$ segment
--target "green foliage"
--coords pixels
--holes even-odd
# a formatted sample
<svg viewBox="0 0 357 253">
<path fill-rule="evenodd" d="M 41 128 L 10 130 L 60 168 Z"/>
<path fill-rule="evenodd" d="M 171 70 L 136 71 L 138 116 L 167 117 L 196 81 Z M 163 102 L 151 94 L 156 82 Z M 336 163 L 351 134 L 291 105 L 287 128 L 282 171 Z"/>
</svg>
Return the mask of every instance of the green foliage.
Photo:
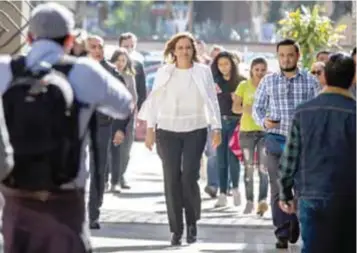
<svg viewBox="0 0 357 253">
<path fill-rule="evenodd" d="M 306 7 L 312 8 L 313 7 L 317 4 L 316 1 L 286 1 L 283 7 L 284 10 L 290 10 L 288 11 L 296 10 L 296 9 L 301 7 L 302 3 Z"/>
<path fill-rule="evenodd" d="M 323 15 L 324 11 L 319 5 L 315 5 L 312 9 L 303 6 L 294 11 L 286 13 L 286 17 L 279 21 L 280 29 L 279 27 L 278 33 L 284 38 L 292 38 L 300 44 L 302 56 L 302 66 L 309 69 L 315 58 L 315 53 L 320 50 L 333 47 L 339 47 L 338 42 L 344 38 L 343 33 L 347 27 L 346 25 L 340 25 L 336 27 L 333 26 L 333 21 L 325 15 Z"/>
<path fill-rule="evenodd" d="M 150 10 L 154 1 L 150 0 L 135 1 L 131 0 L 122 1 L 120 6 L 110 12 L 111 14 L 106 22 L 106 26 L 111 30 L 113 30 L 118 34 L 129 31 L 134 33 L 140 37 L 148 36 L 152 34 L 150 23 L 149 24 L 151 11 Z"/>
</svg>

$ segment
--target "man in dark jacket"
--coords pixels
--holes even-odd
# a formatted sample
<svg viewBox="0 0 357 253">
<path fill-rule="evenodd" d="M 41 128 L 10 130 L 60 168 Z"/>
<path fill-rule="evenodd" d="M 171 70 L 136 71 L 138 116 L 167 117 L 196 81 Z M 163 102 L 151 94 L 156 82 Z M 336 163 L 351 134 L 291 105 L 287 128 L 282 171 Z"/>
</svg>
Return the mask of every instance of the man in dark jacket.
<svg viewBox="0 0 357 253">
<path fill-rule="evenodd" d="M 97 128 L 97 138 L 96 140 L 98 152 L 98 168 L 96 168 L 92 158 L 94 153 L 92 147 L 91 166 L 91 170 L 90 190 L 88 207 L 89 213 L 90 229 L 99 229 L 100 227 L 98 220 L 100 213 L 100 208 L 102 204 L 105 189 L 106 175 L 106 171 L 109 164 L 108 160 L 111 141 L 118 145 L 124 140 L 126 126 L 129 120 L 117 120 L 115 121 L 110 117 L 98 111 L 97 110 L 95 117 Z M 99 62 L 105 69 L 122 82 L 125 83 L 123 78 L 111 63 L 104 59 L 104 49 L 103 51 L 104 42 L 102 37 L 92 35 L 87 38 L 87 50 L 90 57 Z M 116 125 L 112 125 L 114 121 Z M 114 133 L 113 139 L 112 136 L 113 131 Z M 96 169 L 99 173 L 95 173 Z"/>
<path fill-rule="evenodd" d="M 284 212 L 291 214 L 296 212 L 294 197 L 298 198 L 298 209 L 301 226 L 301 232 L 303 244 L 302 253 L 312 253 L 316 252 L 333 253 L 337 252 L 356 253 L 356 133 L 356 100 L 349 91 L 355 74 L 355 65 L 352 57 L 341 54 L 335 54 L 330 56 L 325 68 L 325 76 L 327 84 L 319 95 L 315 98 L 298 106 L 294 115 L 287 142 L 280 163 L 280 182 L 279 206 Z"/>
</svg>

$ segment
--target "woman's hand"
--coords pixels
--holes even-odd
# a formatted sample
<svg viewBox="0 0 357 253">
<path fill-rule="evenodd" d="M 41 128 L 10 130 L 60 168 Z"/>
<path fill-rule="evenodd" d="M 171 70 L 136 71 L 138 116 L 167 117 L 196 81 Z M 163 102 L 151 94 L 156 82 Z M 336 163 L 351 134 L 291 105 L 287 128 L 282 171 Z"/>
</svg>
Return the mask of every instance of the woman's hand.
<svg viewBox="0 0 357 253">
<path fill-rule="evenodd" d="M 243 113 L 251 115 L 252 113 L 252 105 L 244 105 L 243 108 Z"/>
<path fill-rule="evenodd" d="M 212 146 L 214 149 L 218 147 L 221 143 L 221 131 L 219 130 L 213 130 L 212 133 Z"/>
<path fill-rule="evenodd" d="M 151 151 L 152 151 L 154 143 L 155 143 L 156 135 L 155 137 L 155 132 L 153 128 L 147 128 L 145 140 L 145 146 Z"/>
</svg>

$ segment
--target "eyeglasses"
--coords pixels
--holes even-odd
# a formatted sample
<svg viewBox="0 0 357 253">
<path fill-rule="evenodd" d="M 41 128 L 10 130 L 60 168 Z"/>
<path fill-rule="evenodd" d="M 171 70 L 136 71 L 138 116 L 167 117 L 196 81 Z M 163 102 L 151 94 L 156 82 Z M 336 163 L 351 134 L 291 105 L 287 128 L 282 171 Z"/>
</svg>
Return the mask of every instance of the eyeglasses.
<svg viewBox="0 0 357 253">
<path fill-rule="evenodd" d="M 310 74 L 319 76 L 323 73 L 322 72 L 321 70 L 317 70 L 317 71 L 314 70 L 310 72 L 312 73 Z"/>
</svg>

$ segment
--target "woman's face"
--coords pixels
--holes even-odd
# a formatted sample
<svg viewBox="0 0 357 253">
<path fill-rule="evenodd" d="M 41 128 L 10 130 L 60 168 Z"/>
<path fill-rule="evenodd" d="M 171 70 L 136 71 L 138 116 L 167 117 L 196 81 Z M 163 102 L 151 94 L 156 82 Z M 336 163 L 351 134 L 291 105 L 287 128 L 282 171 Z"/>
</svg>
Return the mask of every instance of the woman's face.
<svg viewBox="0 0 357 253">
<path fill-rule="evenodd" d="M 265 64 L 261 63 L 254 65 L 251 70 L 252 78 L 253 79 L 259 82 L 265 75 L 267 72 L 267 66 Z"/>
<path fill-rule="evenodd" d="M 225 76 L 229 76 L 231 72 L 232 68 L 232 65 L 230 59 L 226 57 L 220 57 L 217 62 L 218 68 L 222 75 Z"/>
<path fill-rule="evenodd" d="M 193 57 L 194 49 L 190 39 L 185 37 L 178 40 L 175 46 L 174 53 L 175 56 L 177 61 L 187 61 L 191 62 Z"/>
<path fill-rule="evenodd" d="M 311 74 L 313 75 L 317 78 L 321 85 L 325 85 L 326 83 L 326 81 L 324 73 L 324 68 L 321 64 L 317 63 L 316 63 L 312 65 L 311 70 Z"/>
<path fill-rule="evenodd" d="M 121 54 L 117 59 L 117 60 L 115 64 L 117 68 L 119 71 L 123 71 L 127 65 L 128 60 L 126 56 L 123 54 Z"/>
<path fill-rule="evenodd" d="M 73 46 L 73 51 L 74 55 L 79 56 L 83 53 L 85 52 L 85 45 L 82 43 L 74 43 Z"/>
</svg>

